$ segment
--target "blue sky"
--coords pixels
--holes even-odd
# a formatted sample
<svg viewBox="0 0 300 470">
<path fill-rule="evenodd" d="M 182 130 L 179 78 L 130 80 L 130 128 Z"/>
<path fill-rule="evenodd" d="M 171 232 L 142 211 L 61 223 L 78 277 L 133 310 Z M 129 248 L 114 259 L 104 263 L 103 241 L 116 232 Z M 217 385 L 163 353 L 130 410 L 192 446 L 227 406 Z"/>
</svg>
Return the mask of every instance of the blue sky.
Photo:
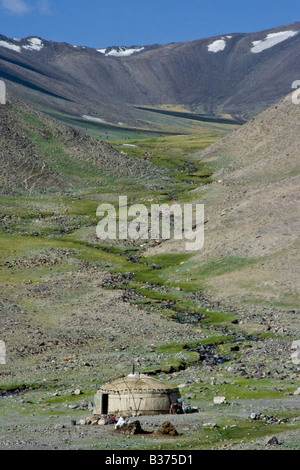
<svg viewBox="0 0 300 470">
<path fill-rule="evenodd" d="M 99 48 L 115 45 L 125 46 L 188 41 L 227 33 L 259 31 L 300 21 L 300 0 L 163 0 L 0 0 L 0 34 L 18 39 L 29 36 L 37 36 L 54 41 Z"/>
</svg>

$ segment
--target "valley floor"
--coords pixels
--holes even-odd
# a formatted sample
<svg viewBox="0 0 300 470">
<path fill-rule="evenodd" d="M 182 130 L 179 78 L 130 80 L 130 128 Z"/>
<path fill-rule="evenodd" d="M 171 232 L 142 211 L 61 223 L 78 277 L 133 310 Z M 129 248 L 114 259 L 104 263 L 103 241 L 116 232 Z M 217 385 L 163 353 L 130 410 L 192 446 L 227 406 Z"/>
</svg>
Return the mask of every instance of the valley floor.
<svg viewBox="0 0 300 470">
<path fill-rule="evenodd" d="M 0 299 L 1 318 L 0 337 L 7 347 L 6 364 L 0 366 L 0 449 L 187 449 L 270 448 L 267 442 L 275 435 L 279 442 L 275 449 L 299 449 L 300 418 L 299 367 L 291 361 L 292 343 L 299 336 L 299 315 L 294 302 L 294 291 L 281 302 L 251 303 L 237 297 L 223 302 L 216 292 L 207 288 L 212 271 L 217 278 L 224 274 L 238 278 L 244 267 L 251 266 L 252 260 L 237 256 L 220 262 L 195 263 L 192 254 L 178 250 L 172 253 L 161 240 L 146 242 L 143 246 L 130 240 L 120 243 L 101 244 L 95 234 L 97 205 L 101 202 L 117 203 L 120 192 L 127 194 L 131 202 L 141 202 L 150 207 L 151 202 L 198 201 L 199 193 L 190 190 L 213 183 L 213 170 L 190 155 L 217 140 L 218 136 L 176 136 L 163 139 L 150 139 L 143 142 L 128 141 L 131 147 L 117 146 L 129 159 L 139 159 L 144 163 L 133 167 L 145 173 L 145 178 L 137 177 L 132 170 L 121 180 L 114 175 L 105 176 L 86 171 L 84 161 L 74 180 L 79 186 L 81 171 L 84 185 L 66 193 L 46 193 L 27 195 L 2 195 L 0 199 Z M 151 434 L 130 437 L 116 434 L 111 426 L 71 426 L 71 420 L 78 421 L 90 415 L 94 393 L 101 384 L 131 372 L 133 363 L 136 369 L 178 386 L 185 401 L 200 411 L 180 416 L 138 417 L 146 431 L 152 431 L 165 420 L 173 422 L 181 435 L 177 438 L 159 438 Z M 72 159 L 63 165 L 54 141 L 50 142 L 53 154 L 68 178 L 72 177 Z M 217 396 L 225 396 L 227 405 L 213 406 L 213 400 Z M 266 415 L 266 419 L 250 419 L 251 412 Z M 159 169 L 147 175 L 151 164 Z M 48 144 L 43 139 L 41 148 L 46 152 Z M 80 388 L 80 395 L 73 392 Z"/>
</svg>

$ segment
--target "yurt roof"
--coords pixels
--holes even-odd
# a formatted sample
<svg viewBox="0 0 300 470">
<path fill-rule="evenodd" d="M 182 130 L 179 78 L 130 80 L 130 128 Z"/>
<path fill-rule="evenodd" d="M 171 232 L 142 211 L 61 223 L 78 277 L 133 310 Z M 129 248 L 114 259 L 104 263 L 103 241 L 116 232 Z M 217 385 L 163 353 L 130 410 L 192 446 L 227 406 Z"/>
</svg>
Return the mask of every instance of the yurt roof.
<svg viewBox="0 0 300 470">
<path fill-rule="evenodd" d="M 135 374 L 119 378 L 101 386 L 99 390 L 102 392 L 110 393 L 131 392 L 147 391 L 147 393 L 163 391 L 165 392 L 169 391 L 178 390 L 161 381 L 150 377 L 144 374 Z"/>
</svg>

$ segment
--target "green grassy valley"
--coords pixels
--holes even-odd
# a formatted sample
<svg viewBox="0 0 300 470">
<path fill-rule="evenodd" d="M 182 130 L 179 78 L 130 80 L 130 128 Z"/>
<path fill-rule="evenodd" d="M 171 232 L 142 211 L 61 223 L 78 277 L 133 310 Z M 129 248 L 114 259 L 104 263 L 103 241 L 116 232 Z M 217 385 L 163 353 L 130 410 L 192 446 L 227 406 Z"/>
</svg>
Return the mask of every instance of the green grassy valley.
<svg viewBox="0 0 300 470">
<path fill-rule="evenodd" d="M 180 244 L 170 247 L 161 240 L 136 241 L 132 240 L 101 241 L 96 237 L 97 207 L 103 202 L 117 206 L 119 195 L 127 195 L 129 204 L 144 203 L 150 211 L 151 204 L 203 202 L 211 185 L 218 184 L 215 163 L 199 159 L 199 153 L 219 141 L 224 131 L 231 129 L 230 119 L 217 123 L 190 121 L 183 134 L 185 117 L 156 113 L 163 121 L 160 133 L 63 119 L 86 131 L 91 137 L 46 116 L 14 100 L 6 110 L 1 109 L 1 150 L 4 155 L 13 155 L 13 164 L 6 164 L 0 196 L 0 261 L 1 319 L 0 336 L 7 344 L 7 364 L 0 369 L 0 423 L 4 434 L 12 439 L 11 423 L 18 422 L 18 441 L 27 440 L 27 446 L 36 446 L 35 428 L 41 426 L 50 446 L 75 448 L 81 445 L 72 429 L 64 442 L 65 424 L 89 414 L 88 406 L 99 384 L 130 372 L 134 363 L 138 370 L 181 386 L 182 396 L 203 414 L 192 414 L 190 427 L 179 418 L 180 438 L 173 440 L 134 437 L 130 440 L 101 432 L 101 444 L 96 430 L 84 430 L 83 447 L 97 449 L 206 449 L 254 445 L 257 440 L 276 434 L 299 430 L 299 406 L 292 400 L 297 381 L 296 369 L 289 361 L 289 349 L 292 335 L 287 337 L 266 318 L 262 320 L 254 308 L 245 309 L 245 304 L 222 302 L 206 291 L 209 282 L 256 266 L 262 261 L 257 257 L 238 254 L 200 260 L 192 253 L 185 252 Z M 249 414 L 253 406 L 266 413 L 271 405 L 273 415 L 288 417 L 280 424 L 251 421 Z M 220 409 L 212 409 L 213 397 L 225 395 L 229 404 Z M 76 398 L 72 392 L 78 387 L 83 395 Z M 290 399 L 288 413 L 283 413 L 285 401 Z M 203 425 L 212 420 L 217 422 L 206 429 Z M 276 312 L 266 310 L 265 315 L 276 316 Z M 11 447 L 23 447 L 16 441 Z M 261 356 L 261 349 L 266 349 L 266 356 Z"/>
</svg>

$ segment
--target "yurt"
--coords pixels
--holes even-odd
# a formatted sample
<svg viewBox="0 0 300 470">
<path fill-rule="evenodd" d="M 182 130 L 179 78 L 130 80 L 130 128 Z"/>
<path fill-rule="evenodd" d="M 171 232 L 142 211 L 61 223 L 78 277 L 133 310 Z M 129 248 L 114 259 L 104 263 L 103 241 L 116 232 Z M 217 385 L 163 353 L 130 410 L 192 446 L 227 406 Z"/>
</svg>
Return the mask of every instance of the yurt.
<svg viewBox="0 0 300 470">
<path fill-rule="evenodd" d="M 123 377 L 101 386 L 95 396 L 95 401 L 94 414 L 99 415 L 106 415 L 110 414 L 119 415 L 140 415 L 163 414 L 169 413 L 170 406 L 180 398 L 180 394 L 178 388 L 170 388 L 170 385 L 143 374 L 130 374 L 129 376 Z"/>
</svg>

